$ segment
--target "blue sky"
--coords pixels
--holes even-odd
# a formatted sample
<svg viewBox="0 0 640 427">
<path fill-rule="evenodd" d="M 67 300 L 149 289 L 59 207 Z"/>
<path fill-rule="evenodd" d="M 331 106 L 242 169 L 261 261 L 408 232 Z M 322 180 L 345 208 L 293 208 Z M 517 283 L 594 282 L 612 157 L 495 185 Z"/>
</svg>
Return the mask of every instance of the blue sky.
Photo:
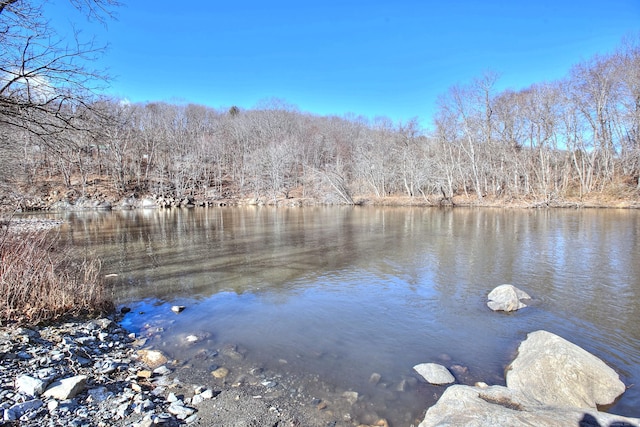
<svg viewBox="0 0 640 427">
<path fill-rule="evenodd" d="M 640 35 L 640 0 L 526 1 L 522 0 L 360 1 L 241 1 L 193 0 L 188 2 L 124 0 L 125 5 L 117 10 L 118 18 L 106 26 L 90 25 L 63 0 L 54 0 L 53 25 L 74 23 L 88 34 L 95 33 L 99 41 L 109 44 L 109 50 L 100 62 L 114 78 L 108 93 L 134 102 L 161 101 L 202 104 L 216 108 L 252 108 L 261 100 L 276 97 L 298 106 L 303 111 L 321 115 L 340 115 L 351 113 L 368 117 L 386 116 L 396 121 L 404 121 L 417 116 L 425 126 L 429 126 L 438 96 L 454 85 L 467 83 L 487 70 L 497 71 L 501 76 L 497 87 L 519 89 L 538 82 L 556 80 L 566 75 L 572 65 L 598 54 L 610 53 L 619 45 L 624 35 Z"/>
</svg>

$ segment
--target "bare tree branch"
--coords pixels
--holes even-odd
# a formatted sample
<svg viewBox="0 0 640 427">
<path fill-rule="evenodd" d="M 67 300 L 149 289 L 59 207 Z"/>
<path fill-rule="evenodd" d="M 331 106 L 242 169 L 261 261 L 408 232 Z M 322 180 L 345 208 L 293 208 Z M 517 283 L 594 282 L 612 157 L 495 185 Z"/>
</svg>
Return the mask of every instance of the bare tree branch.
<svg viewBox="0 0 640 427">
<path fill-rule="evenodd" d="M 43 14 L 43 0 L 2 0 L 0 6 L 0 123 L 28 131 L 46 141 L 48 135 L 58 135 L 68 129 L 78 130 L 81 126 L 79 115 L 88 108 L 97 97 L 98 92 L 105 86 L 107 79 L 104 73 L 91 69 L 89 65 L 103 53 L 105 47 L 97 45 L 94 39 L 83 40 L 75 29 L 71 40 L 60 37 Z M 112 8 L 120 3 L 115 0 L 70 0 L 71 4 L 90 19 L 104 20 L 113 16 Z"/>
</svg>

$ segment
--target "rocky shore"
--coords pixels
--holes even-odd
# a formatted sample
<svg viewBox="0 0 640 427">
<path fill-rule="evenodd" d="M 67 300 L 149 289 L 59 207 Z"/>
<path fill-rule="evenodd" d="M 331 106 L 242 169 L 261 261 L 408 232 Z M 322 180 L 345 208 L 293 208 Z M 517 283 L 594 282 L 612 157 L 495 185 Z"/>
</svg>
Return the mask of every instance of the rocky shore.
<svg viewBox="0 0 640 427">
<path fill-rule="evenodd" d="M 389 427 L 385 419 L 372 420 L 365 425 L 349 417 L 349 408 L 359 400 L 357 392 L 343 393 L 341 398 L 344 408 L 332 401 L 328 410 L 327 402 L 296 391 L 284 378 L 273 378 L 259 367 L 228 382 L 229 369 L 222 366 L 216 367 L 207 378 L 181 380 L 177 361 L 171 361 L 161 352 L 145 346 L 146 340 L 123 329 L 113 318 L 69 322 L 43 327 L 4 327 L 0 329 L 0 425 L 33 426 L 126 426 L 137 427 L 194 425 L 199 426 L 314 426 L 323 427 L 370 426 Z M 598 411 L 599 406 L 612 403 L 626 388 L 615 372 L 594 356 L 557 336 L 544 331 L 530 333 L 519 349 L 519 354 L 507 370 L 507 386 L 489 386 L 480 382 L 474 386 L 457 384 L 449 386 L 436 404 L 428 410 L 419 427 L 454 425 L 477 426 L 491 425 L 504 426 L 522 423 L 551 427 L 563 425 L 593 425 L 640 426 L 640 419 L 622 417 Z M 414 367 L 427 382 L 437 384 L 458 382 L 444 367 L 433 364 L 424 364 Z M 242 357 L 241 353 L 227 345 L 219 350 L 218 363 Z"/>
<path fill-rule="evenodd" d="M 150 371 L 137 355 L 135 338 L 110 319 L 103 318 L 84 322 L 73 322 L 39 328 L 3 328 L 0 333 L 0 419 L 8 425 L 33 426 L 51 425 L 80 426 L 135 425 L 141 426 L 157 424 L 170 426 L 197 420 L 196 408 L 198 400 L 211 399 L 213 390 L 202 388 L 193 391 L 195 397 L 183 401 L 170 391 L 174 383 L 168 377 L 170 370 L 164 367 Z"/>
<path fill-rule="evenodd" d="M 137 209 L 213 207 L 254 205 L 287 206 L 293 207 L 304 206 L 341 204 L 340 200 L 323 200 L 312 198 L 279 197 L 275 199 L 267 197 L 244 197 L 210 198 L 201 195 L 197 196 L 188 195 L 181 197 L 159 194 L 132 194 L 123 197 L 115 195 L 107 196 L 78 196 L 75 191 L 70 191 L 65 197 L 57 193 L 39 197 L 20 194 L 0 196 L 0 211 L 20 212 L 43 211 L 67 211 Z M 607 208 L 640 209 L 640 199 L 634 195 L 623 197 L 609 197 L 599 194 L 593 194 L 588 197 L 544 199 L 487 197 L 480 199 L 472 195 L 457 195 L 452 198 L 444 199 L 440 196 L 412 197 L 401 195 L 382 197 L 363 195 L 354 199 L 355 205 L 365 205 L 399 207 L 441 207 L 446 206 L 475 207 L 524 208 L 530 209 L 551 208 Z"/>
<path fill-rule="evenodd" d="M 327 427 L 366 426 L 349 417 L 349 409 L 358 399 L 358 393 L 352 392 L 339 396 L 336 402 L 328 402 L 297 390 L 283 378 L 274 378 L 258 367 L 230 381 L 229 369 L 220 365 L 206 377 L 180 379 L 189 369 L 176 361 L 168 360 L 164 354 L 145 346 L 146 338 L 137 337 L 123 329 L 114 319 L 102 318 L 83 322 L 76 321 L 41 327 L 0 327 L 0 425 L 29 427 L 42 426 L 127 426 L 136 427 L 193 425 L 198 426 L 307 426 Z M 219 364 L 239 357 L 240 353 L 227 346 L 220 349 Z M 382 427 L 390 425 L 383 419 L 377 419 L 366 425 Z"/>
</svg>

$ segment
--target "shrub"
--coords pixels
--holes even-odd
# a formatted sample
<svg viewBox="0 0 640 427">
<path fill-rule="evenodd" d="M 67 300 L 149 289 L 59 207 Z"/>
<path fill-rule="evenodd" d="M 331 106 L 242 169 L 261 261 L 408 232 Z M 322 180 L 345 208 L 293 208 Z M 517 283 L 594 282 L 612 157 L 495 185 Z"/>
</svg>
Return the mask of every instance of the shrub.
<svg viewBox="0 0 640 427">
<path fill-rule="evenodd" d="M 20 233 L 13 231 L 8 227 L 0 235 L 0 323 L 24 323 L 35 324 L 59 320 L 68 317 L 103 314 L 114 310 L 113 302 L 107 296 L 106 288 L 100 273 L 101 265 L 99 259 L 76 256 L 78 252 L 71 250 L 63 250 L 56 247 L 60 242 L 59 235 L 54 231 L 31 231 Z"/>
</svg>

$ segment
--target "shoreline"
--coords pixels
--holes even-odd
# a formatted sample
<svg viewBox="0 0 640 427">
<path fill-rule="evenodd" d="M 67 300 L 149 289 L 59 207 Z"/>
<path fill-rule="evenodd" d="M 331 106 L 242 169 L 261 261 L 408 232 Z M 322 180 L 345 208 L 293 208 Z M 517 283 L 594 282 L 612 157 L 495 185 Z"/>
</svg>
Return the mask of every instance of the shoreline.
<svg viewBox="0 0 640 427">
<path fill-rule="evenodd" d="M 154 194 L 133 194 L 128 196 L 72 197 L 47 196 L 43 197 L 20 195 L 5 196 L 0 207 L 0 211 L 5 217 L 12 212 L 36 212 L 93 211 L 107 210 L 151 209 L 244 206 L 300 207 L 309 206 L 350 206 L 349 204 L 324 202 L 314 197 L 248 197 L 208 198 L 202 195 L 176 197 Z M 424 196 L 388 195 L 382 198 L 371 194 L 363 194 L 353 197 L 353 206 L 424 207 L 459 207 L 521 209 L 559 208 L 574 209 L 598 209 L 602 208 L 619 209 L 640 209 L 640 192 L 628 190 L 616 193 L 608 192 L 595 192 L 584 195 L 555 196 L 555 195 L 537 197 L 527 196 L 484 196 L 480 198 L 474 194 L 457 194 L 451 197 L 433 194 Z"/>
<path fill-rule="evenodd" d="M 163 353 L 145 347 L 145 339 L 127 331 L 119 323 L 123 317 L 116 315 L 94 319 L 62 321 L 52 325 L 30 327 L 0 326 L 0 416 L 1 421 L 26 427 L 34 427 L 49 423 L 77 426 L 120 426 L 149 427 L 156 424 L 167 426 L 192 425 L 210 426 L 275 425 L 320 427 L 389 426 L 383 417 L 364 425 L 354 419 L 350 410 L 358 399 L 356 392 L 339 394 L 335 400 L 318 398 L 314 391 L 292 393 L 294 384 L 281 377 L 274 381 L 272 373 L 256 368 L 241 374 L 232 382 L 215 374 L 205 378 L 183 378 L 180 362 L 167 360 Z M 80 380 L 79 385 L 65 394 L 51 391 L 58 382 Z M 216 360 L 226 357 L 223 350 Z"/>
<path fill-rule="evenodd" d="M 296 378 L 287 378 L 260 367 L 248 368 L 243 372 L 232 364 L 241 355 L 240 350 L 227 345 L 211 351 L 212 360 L 222 364 L 207 377 L 199 377 L 196 371 L 189 377 L 190 366 L 168 358 L 165 354 L 147 345 L 147 337 L 129 332 L 120 325 L 124 315 L 120 313 L 104 317 L 66 320 L 49 325 L 28 327 L 13 325 L 0 327 L 0 424 L 36 427 L 44 425 L 139 427 L 192 425 L 199 426 L 384 427 L 440 425 L 441 420 L 455 420 L 455 425 L 481 425 L 474 422 L 496 422 L 500 425 L 510 425 L 517 420 L 528 420 L 548 427 L 567 424 L 568 420 L 591 419 L 640 427 L 640 420 L 600 411 L 594 408 L 546 405 L 531 399 L 510 385 L 488 385 L 482 381 L 471 384 L 454 380 L 455 385 L 436 386 L 438 397 L 436 404 L 426 404 L 420 415 L 405 423 L 393 424 L 378 415 L 357 392 L 332 390 L 333 398 L 318 390 L 326 386 L 320 381 L 314 390 L 297 390 Z M 536 331 L 520 344 L 519 353 L 525 352 L 523 345 L 535 335 L 558 341 L 562 339 L 544 331 Z M 415 394 L 425 383 L 406 390 Z M 360 407 L 368 407 L 368 416 L 357 412 Z M 516 371 L 517 356 L 508 370 Z M 536 353 L 535 345 L 531 344 L 526 351 Z M 577 369 L 569 363 L 564 369 Z M 519 370 L 526 376 L 529 368 Z M 531 360 L 523 356 L 523 364 Z M 545 354 L 546 344 L 539 351 Z M 566 349 L 557 349 L 562 355 Z"/>
</svg>

